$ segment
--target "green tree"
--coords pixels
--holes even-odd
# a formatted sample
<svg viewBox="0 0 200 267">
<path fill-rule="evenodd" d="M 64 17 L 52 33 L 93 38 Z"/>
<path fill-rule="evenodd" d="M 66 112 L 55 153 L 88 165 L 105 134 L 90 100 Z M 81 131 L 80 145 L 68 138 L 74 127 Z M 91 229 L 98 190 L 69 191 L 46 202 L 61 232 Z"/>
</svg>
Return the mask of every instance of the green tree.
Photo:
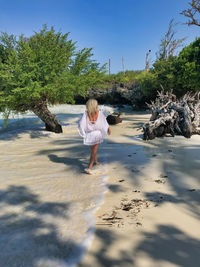
<svg viewBox="0 0 200 267">
<path fill-rule="evenodd" d="M 69 33 L 63 34 L 60 32 L 56 32 L 54 28 L 49 29 L 45 25 L 39 32 L 35 32 L 33 36 L 27 38 L 22 35 L 17 38 L 2 32 L 0 39 L 0 110 L 6 112 L 10 110 L 17 112 L 24 112 L 28 110 L 32 111 L 46 124 L 46 129 L 58 133 L 63 131 L 60 123 L 57 119 L 48 109 L 48 105 L 62 103 L 73 103 L 75 94 L 85 95 L 86 90 L 101 82 L 104 74 L 104 66 L 101 67 L 91 59 L 92 55 L 91 49 L 84 48 L 80 51 L 76 51 L 75 43 L 69 39 Z"/>
<path fill-rule="evenodd" d="M 174 56 L 169 56 L 168 59 L 164 59 L 156 60 L 152 67 L 148 73 L 144 73 L 140 78 L 140 84 L 143 91 L 146 96 L 147 96 L 151 99 L 155 98 L 157 94 L 157 91 L 160 91 L 162 87 L 163 87 L 165 91 L 168 91 L 176 88 L 176 76 L 177 72 L 176 67 L 175 61 L 176 63 L 176 57 Z"/>
<path fill-rule="evenodd" d="M 176 39 L 175 35 L 176 33 L 174 29 L 175 25 L 173 18 L 169 24 L 168 30 L 162 39 L 160 45 L 159 50 L 157 54 L 157 58 L 152 67 L 148 72 L 140 77 L 140 84 L 145 95 L 152 99 L 156 97 L 158 91 L 160 91 L 162 87 L 166 91 L 172 90 L 175 92 L 177 89 L 176 78 L 178 69 L 177 68 L 177 62 L 176 64 L 177 57 L 175 54 L 176 50 L 181 46 L 185 38 L 180 39 Z"/>
<path fill-rule="evenodd" d="M 176 67 L 177 71 L 177 87 L 183 93 L 187 92 L 188 91 L 200 91 L 200 38 L 196 39 L 196 40 L 186 47 L 184 47 L 177 57 Z"/>
<path fill-rule="evenodd" d="M 158 60 L 153 64 L 153 68 L 151 68 L 149 72 L 145 75 L 145 74 L 141 77 L 140 82 L 142 89 L 145 95 L 153 99 L 156 95 L 156 92 L 160 90 L 162 85 L 166 91 L 173 89 L 173 91 L 176 95 L 181 96 L 189 91 L 200 91 L 200 37 L 187 46 L 182 49 L 178 56 L 174 57 L 170 56 L 167 60 L 163 59 Z"/>
</svg>

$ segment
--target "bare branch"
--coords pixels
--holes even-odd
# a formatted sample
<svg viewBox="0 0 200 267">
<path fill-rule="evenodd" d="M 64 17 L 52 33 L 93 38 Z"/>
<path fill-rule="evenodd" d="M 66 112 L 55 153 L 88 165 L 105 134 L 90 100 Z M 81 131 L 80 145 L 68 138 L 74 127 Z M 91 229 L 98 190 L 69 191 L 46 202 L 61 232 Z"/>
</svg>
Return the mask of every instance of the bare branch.
<svg viewBox="0 0 200 267">
<path fill-rule="evenodd" d="M 187 9 L 182 11 L 180 14 L 185 16 L 186 17 L 190 18 L 189 19 L 185 24 L 187 24 L 189 26 L 193 25 L 200 26 L 200 0 L 191 0 L 193 1 L 189 2 L 190 8 Z"/>
<path fill-rule="evenodd" d="M 186 38 L 179 39 L 175 39 L 175 35 L 176 33 L 174 30 L 174 28 L 176 24 L 174 23 L 174 19 L 171 19 L 169 25 L 168 30 L 164 37 L 161 41 L 161 45 L 159 53 L 159 58 L 166 59 L 170 58 L 168 57 L 174 55 L 176 49 L 180 47 L 185 39 Z"/>
</svg>

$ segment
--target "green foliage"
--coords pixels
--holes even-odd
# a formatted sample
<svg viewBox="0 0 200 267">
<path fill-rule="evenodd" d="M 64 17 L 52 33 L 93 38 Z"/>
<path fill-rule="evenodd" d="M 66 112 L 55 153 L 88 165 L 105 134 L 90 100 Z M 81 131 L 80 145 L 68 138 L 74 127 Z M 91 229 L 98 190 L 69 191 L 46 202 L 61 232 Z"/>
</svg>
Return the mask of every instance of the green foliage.
<svg viewBox="0 0 200 267">
<path fill-rule="evenodd" d="M 178 70 L 177 81 L 177 83 L 179 87 L 183 92 L 190 91 L 200 91 L 200 38 L 198 38 L 192 43 L 188 46 L 184 48 L 183 49 L 179 54 L 178 58 L 177 59 L 177 64 L 176 66 Z"/>
<path fill-rule="evenodd" d="M 43 101 L 49 104 L 64 103 L 73 103 L 75 95 L 79 94 L 84 95 L 88 89 L 102 81 L 104 74 L 104 66 L 101 67 L 91 59 L 92 56 L 91 49 L 84 49 L 77 52 L 75 49 L 75 43 L 69 39 L 69 33 L 63 34 L 60 32 L 55 32 L 54 28 L 49 29 L 45 25 L 40 32 L 35 32 L 33 36 L 27 38 L 22 35 L 17 39 L 12 35 L 2 33 L 0 37 L 0 112 L 7 109 L 19 112 L 23 112 L 27 110 L 31 110 L 33 106 L 38 104 Z"/>
<path fill-rule="evenodd" d="M 140 80 L 140 84 L 145 95 L 151 98 L 153 98 L 156 96 L 157 92 L 161 90 L 161 86 L 163 86 L 166 91 L 173 89 L 176 87 L 176 69 L 175 67 L 176 57 L 171 56 L 167 59 L 162 59 L 158 60 L 153 64 L 153 68 L 148 72 L 147 73 L 143 73 L 143 75 Z"/>
<path fill-rule="evenodd" d="M 182 49 L 178 56 L 171 56 L 166 59 L 158 59 L 153 65 L 149 72 L 140 77 L 140 84 L 145 95 L 153 99 L 156 96 L 157 92 L 161 90 L 161 84 L 166 91 L 173 89 L 173 91 L 176 95 L 180 96 L 184 94 L 188 91 L 200 91 L 200 37 L 188 46 Z"/>
<path fill-rule="evenodd" d="M 149 97 L 150 98 L 154 98 L 156 95 L 158 89 L 157 80 L 157 76 L 152 70 L 147 73 L 145 71 L 141 77 L 140 77 L 139 81 L 139 85 L 140 85 L 145 96 Z"/>
<path fill-rule="evenodd" d="M 118 72 L 120 73 L 114 74 L 106 75 L 104 79 L 105 82 L 111 84 L 117 83 L 118 84 L 126 84 L 131 83 L 139 79 L 140 73 L 143 71 L 126 71 L 125 74 L 122 72 Z"/>
</svg>

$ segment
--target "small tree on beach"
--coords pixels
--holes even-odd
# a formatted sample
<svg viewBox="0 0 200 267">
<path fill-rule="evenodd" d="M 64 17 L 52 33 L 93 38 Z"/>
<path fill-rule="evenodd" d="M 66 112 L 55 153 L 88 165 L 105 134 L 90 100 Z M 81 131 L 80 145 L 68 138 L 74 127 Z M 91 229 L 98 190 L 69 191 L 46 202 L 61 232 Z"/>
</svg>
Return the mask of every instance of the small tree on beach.
<svg viewBox="0 0 200 267">
<path fill-rule="evenodd" d="M 58 133 L 62 132 L 62 128 L 60 123 L 56 117 L 48 110 L 48 105 L 67 103 L 73 103 L 75 94 L 84 96 L 86 91 L 101 81 L 104 73 L 104 66 L 101 67 L 91 59 L 93 50 L 85 48 L 80 51 L 76 51 L 75 43 L 69 39 L 69 33 L 63 34 L 60 32 L 55 32 L 54 28 L 49 29 L 45 25 L 39 32 L 35 32 L 33 36 L 26 38 L 22 34 L 18 39 L 12 35 L 9 36 L 7 33 L 2 33 L 0 37 L 0 111 L 6 112 L 9 110 L 16 112 L 24 112 L 29 110 L 35 113 L 46 125 L 46 129 Z"/>
</svg>

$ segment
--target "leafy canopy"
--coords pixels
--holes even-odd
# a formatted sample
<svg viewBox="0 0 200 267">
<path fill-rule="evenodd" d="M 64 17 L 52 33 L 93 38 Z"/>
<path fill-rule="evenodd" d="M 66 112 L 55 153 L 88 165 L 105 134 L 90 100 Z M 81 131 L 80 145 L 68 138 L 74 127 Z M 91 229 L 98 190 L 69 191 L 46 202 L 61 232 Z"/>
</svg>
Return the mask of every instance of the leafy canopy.
<svg viewBox="0 0 200 267">
<path fill-rule="evenodd" d="M 183 92 L 190 91 L 200 91 L 200 37 L 193 42 L 182 50 L 179 54 L 178 58 L 177 59 L 177 67 L 178 71 L 177 80 L 177 84 L 181 87 Z"/>
<path fill-rule="evenodd" d="M 3 32 L 0 37 L 0 111 L 11 110 L 22 112 L 27 110 L 31 110 L 33 106 L 37 105 L 43 101 L 49 104 L 64 103 L 73 103 L 75 94 L 84 95 L 86 91 L 96 84 L 100 83 L 104 74 L 104 66 L 100 67 L 98 63 L 94 62 L 91 58 L 93 55 L 91 49 L 85 48 L 79 51 L 76 51 L 75 43 L 69 37 L 69 33 L 64 34 L 55 31 L 54 27 L 49 28 L 45 25 L 39 32 L 35 32 L 33 36 L 27 38 L 21 34 L 18 39 L 14 36 Z"/>
<path fill-rule="evenodd" d="M 161 90 L 161 84 L 166 91 L 173 89 L 174 93 L 180 96 L 184 94 L 188 91 L 200 91 L 200 37 L 187 46 L 182 49 L 178 56 L 171 56 L 166 59 L 157 59 L 150 71 L 140 79 L 140 83 L 143 91 L 146 96 L 153 98 L 156 96 L 157 92 Z"/>
</svg>

